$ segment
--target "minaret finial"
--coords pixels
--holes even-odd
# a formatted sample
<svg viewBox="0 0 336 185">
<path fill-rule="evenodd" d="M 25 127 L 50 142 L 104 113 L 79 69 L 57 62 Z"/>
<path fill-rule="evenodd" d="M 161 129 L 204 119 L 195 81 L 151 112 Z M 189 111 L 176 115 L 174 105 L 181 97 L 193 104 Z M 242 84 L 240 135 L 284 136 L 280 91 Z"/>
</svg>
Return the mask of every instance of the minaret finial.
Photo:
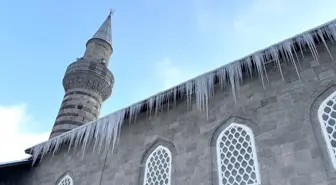
<svg viewBox="0 0 336 185">
<path fill-rule="evenodd" d="M 113 15 L 115 11 L 115 9 L 110 9 L 110 11 L 109 15 L 112 16 L 113 16 Z"/>
</svg>

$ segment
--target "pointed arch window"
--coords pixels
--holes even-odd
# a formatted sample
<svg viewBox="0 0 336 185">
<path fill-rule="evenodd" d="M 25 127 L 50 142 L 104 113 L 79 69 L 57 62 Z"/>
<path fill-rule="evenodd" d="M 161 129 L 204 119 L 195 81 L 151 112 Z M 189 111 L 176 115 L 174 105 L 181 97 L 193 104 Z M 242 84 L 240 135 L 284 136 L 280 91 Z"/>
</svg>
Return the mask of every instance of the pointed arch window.
<svg viewBox="0 0 336 185">
<path fill-rule="evenodd" d="M 336 92 L 334 92 L 323 101 L 319 107 L 318 112 L 318 118 L 321 125 L 322 132 L 327 146 L 329 155 L 334 169 L 336 169 Z"/>
<path fill-rule="evenodd" d="M 71 177 L 69 175 L 65 175 L 59 182 L 58 185 L 73 185 L 73 181 Z"/>
<path fill-rule="evenodd" d="M 144 185 L 158 185 L 156 184 L 163 185 L 170 185 L 171 171 L 171 165 L 172 157 L 171 153 L 169 149 L 165 147 L 160 145 L 150 154 L 146 161 L 144 182 Z"/>
<path fill-rule="evenodd" d="M 260 178 L 257 158 L 255 146 L 254 136 L 252 130 L 248 127 L 242 124 L 232 123 L 220 133 L 216 141 L 217 162 L 218 170 L 219 185 L 238 185 L 242 184 L 249 185 L 256 185 L 260 184 Z"/>
</svg>

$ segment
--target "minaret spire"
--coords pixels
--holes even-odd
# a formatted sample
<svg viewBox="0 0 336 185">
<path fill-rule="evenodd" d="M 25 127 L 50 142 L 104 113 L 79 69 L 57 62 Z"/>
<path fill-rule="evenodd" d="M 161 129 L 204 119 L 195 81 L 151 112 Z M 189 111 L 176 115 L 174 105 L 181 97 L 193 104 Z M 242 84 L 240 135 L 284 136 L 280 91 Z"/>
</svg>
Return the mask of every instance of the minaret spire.
<svg viewBox="0 0 336 185">
<path fill-rule="evenodd" d="M 111 18 L 114 13 L 115 10 L 113 9 L 111 9 L 109 14 L 105 21 L 103 23 L 97 31 L 93 36 L 92 39 L 101 39 L 107 42 L 112 46 L 112 41 L 111 24 Z"/>
<path fill-rule="evenodd" d="M 83 57 L 85 59 L 98 62 L 102 62 L 106 64 L 108 67 L 109 61 L 109 59 L 113 52 L 112 42 L 111 19 L 112 16 L 114 12 L 114 10 L 110 10 L 109 14 L 103 23 L 96 32 L 91 39 L 88 40 L 86 44 L 86 50 Z"/>
</svg>

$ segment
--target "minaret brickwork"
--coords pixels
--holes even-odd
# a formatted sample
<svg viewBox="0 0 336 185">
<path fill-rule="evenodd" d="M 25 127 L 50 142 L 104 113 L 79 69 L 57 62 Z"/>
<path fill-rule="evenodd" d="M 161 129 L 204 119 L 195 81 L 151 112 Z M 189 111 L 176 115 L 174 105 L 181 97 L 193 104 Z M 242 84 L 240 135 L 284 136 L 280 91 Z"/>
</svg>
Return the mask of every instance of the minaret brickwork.
<svg viewBox="0 0 336 185">
<path fill-rule="evenodd" d="M 95 34 L 86 44 L 86 50 L 83 57 L 69 65 L 65 73 L 63 80 L 63 85 L 65 93 L 62 103 L 51 132 L 50 138 L 54 137 L 71 130 L 84 124 L 97 119 L 100 113 L 102 103 L 111 95 L 114 82 L 114 77 L 110 70 L 108 69 L 109 59 L 113 51 L 112 45 L 111 24 L 111 12 L 110 14 Z"/>
</svg>

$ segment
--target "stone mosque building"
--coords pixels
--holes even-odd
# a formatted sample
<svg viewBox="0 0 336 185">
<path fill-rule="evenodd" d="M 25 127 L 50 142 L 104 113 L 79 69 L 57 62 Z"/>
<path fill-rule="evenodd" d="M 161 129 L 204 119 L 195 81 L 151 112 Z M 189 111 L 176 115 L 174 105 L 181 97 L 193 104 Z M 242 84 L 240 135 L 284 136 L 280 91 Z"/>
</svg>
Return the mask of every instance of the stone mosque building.
<svg viewBox="0 0 336 185">
<path fill-rule="evenodd" d="M 87 41 L 86 48 L 83 56 L 68 66 L 63 79 L 65 94 L 55 121 L 49 140 L 28 148 L 25 152 L 32 155 L 29 159 L 0 164 L 0 184 L 15 185 L 190 185 L 336 185 L 336 24 L 334 20 L 256 52 L 187 81 L 132 105 L 98 119 L 102 103 L 112 94 L 114 77 L 108 67 L 113 48 L 111 29 L 111 15 L 109 15 L 93 37 Z"/>
</svg>

